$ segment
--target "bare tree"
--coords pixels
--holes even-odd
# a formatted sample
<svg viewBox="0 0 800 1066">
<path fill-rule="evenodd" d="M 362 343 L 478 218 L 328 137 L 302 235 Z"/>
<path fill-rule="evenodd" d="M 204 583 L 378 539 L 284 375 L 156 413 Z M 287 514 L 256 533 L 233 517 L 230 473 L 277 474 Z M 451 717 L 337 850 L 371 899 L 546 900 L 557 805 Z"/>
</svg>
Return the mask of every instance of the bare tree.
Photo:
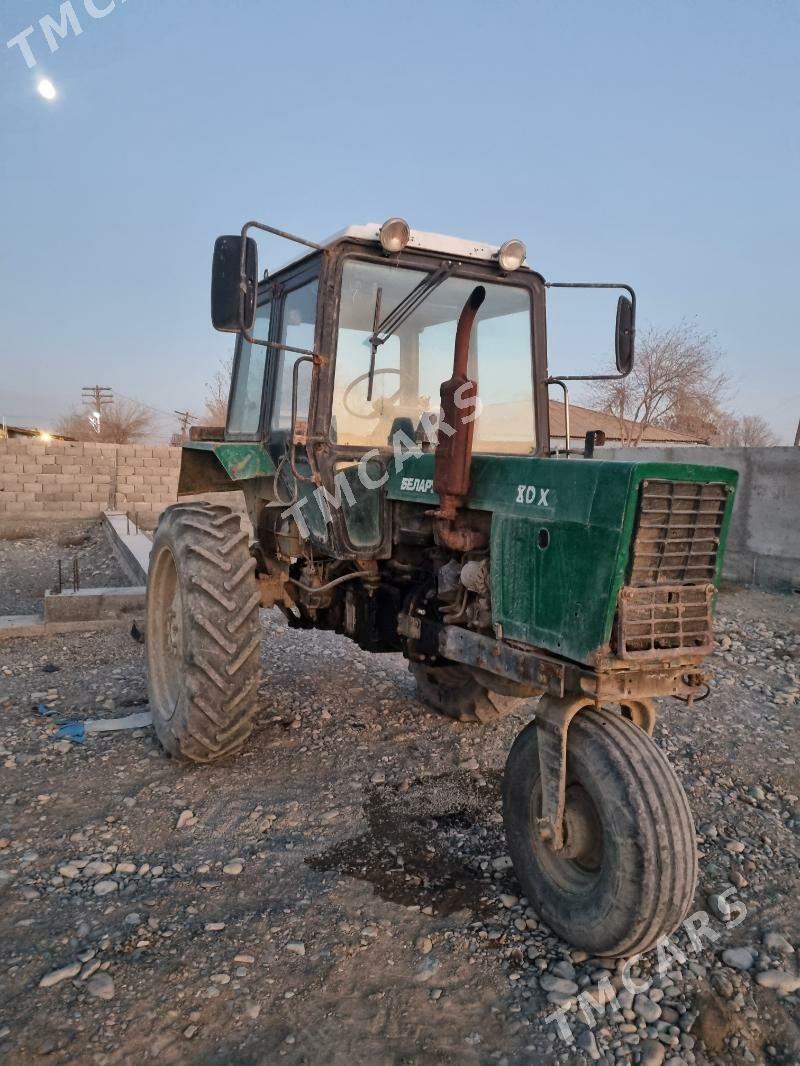
<svg viewBox="0 0 800 1066">
<path fill-rule="evenodd" d="M 764 419 L 759 416 L 738 416 L 729 412 L 723 412 L 718 422 L 717 431 L 713 438 L 713 444 L 722 447 L 762 447 L 773 446 L 778 443 L 778 438 Z"/>
<path fill-rule="evenodd" d="M 222 359 L 211 381 L 206 383 L 205 413 L 201 420 L 205 425 L 214 426 L 222 426 L 226 425 L 228 401 L 233 367 L 233 354 Z"/>
<path fill-rule="evenodd" d="M 637 447 L 650 426 L 676 426 L 682 410 L 688 418 L 700 419 L 703 412 L 716 412 L 727 385 L 727 378 L 718 368 L 719 354 L 713 335 L 702 333 L 695 325 L 684 323 L 665 330 L 651 330 L 644 332 L 638 340 L 636 362 L 632 373 L 625 379 L 596 383 L 593 397 L 600 408 L 617 417 L 622 444 Z M 713 422 L 706 427 L 713 431 Z"/>
<path fill-rule="evenodd" d="M 79 441 L 124 444 L 135 443 L 152 438 L 154 434 L 154 419 L 150 408 L 136 401 L 125 399 L 115 399 L 114 403 L 103 406 L 99 433 L 91 424 L 86 410 L 74 409 L 59 420 L 56 426 L 57 432 Z"/>
</svg>

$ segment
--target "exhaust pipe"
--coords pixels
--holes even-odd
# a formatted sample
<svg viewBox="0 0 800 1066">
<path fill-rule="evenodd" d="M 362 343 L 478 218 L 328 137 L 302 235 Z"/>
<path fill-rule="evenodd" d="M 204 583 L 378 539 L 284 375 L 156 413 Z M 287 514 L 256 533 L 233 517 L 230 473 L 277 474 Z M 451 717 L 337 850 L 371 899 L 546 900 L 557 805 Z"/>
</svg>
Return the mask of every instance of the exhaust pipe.
<svg viewBox="0 0 800 1066">
<path fill-rule="evenodd" d="M 477 384 L 467 376 L 470 341 L 475 317 L 485 298 L 486 292 L 484 286 L 477 286 L 472 292 L 460 314 L 456 332 L 452 377 L 440 386 L 441 410 L 441 422 L 437 436 L 433 490 L 439 495 L 439 509 L 433 513 L 440 541 L 455 551 L 468 551 L 477 546 L 476 537 L 482 540 L 483 536 L 475 531 L 453 528 L 456 516 L 470 487 L 470 473 L 473 443 L 475 408 L 477 404 Z M 465 413 L 469 415 L 469 421 L 464 418 Z"/>
</svg>

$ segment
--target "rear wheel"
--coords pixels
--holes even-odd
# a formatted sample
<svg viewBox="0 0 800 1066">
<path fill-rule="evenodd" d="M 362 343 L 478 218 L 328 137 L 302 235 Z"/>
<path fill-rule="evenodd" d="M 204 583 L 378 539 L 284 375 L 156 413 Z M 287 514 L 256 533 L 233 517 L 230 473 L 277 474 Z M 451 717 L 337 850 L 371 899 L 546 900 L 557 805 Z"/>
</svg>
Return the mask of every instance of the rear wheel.
<svg viewBox="0 0 800 1066">
<path fill-rule="evenodd" d="M 409 662 L 409 668 L 415 678 L 420 698 L 437 712 L 462 722 L 486 724 L 512 713 L 525 701 L 521 698 L 501 694 L 490 690 L 474 678 L 467 668 L 456 665 L 431 667 L 417 662 Z"/>
<path fill-rule="evenodd" d="M 697 858 L 693 820 L 685 794 L 668 761 L 646 732 L 613 710 L 581 710 L 568 726 L 565 849 L 556 853 L 540 836 L 537 822 L 542 813 L 541 785 L 537 723 L 532 721 L 517 737 L 507 760 L 503 785 L 503 812 L 509 850 L 519 881 L 531 905 L 558 936 L 598 956 L 630 956 L 651 948 L 661 936 L 673 932 L 691 907 L 697 879 Z"/>
<path fill-rule="evenodd" d="M 154 539 L 148 576 L 147 627 L 148 692 L 156 733 L 163 747 L 171 754 L 206 763 L 239 751 L 251 732 L 259 682 L 261 633 L 258 614 L 259 596 L 254 586 L 255 560 L 250 556 L 247 534 L 241 528 L 240 516 L 222 505 L 178 504 L 164 511 Z"/>
</svg>

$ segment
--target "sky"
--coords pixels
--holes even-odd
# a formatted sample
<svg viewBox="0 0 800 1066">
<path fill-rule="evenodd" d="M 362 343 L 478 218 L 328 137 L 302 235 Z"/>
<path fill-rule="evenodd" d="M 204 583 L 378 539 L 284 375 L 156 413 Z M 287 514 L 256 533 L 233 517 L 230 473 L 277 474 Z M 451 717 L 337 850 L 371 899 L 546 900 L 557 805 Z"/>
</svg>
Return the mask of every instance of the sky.
<svg viewBox="0 0 800 1066">
<path fill-rule="evenodd" d="M 403 215 L 413 227 L 496 243 L 516 235 L 527 243 L 528 263 L 551 280 L 626 281 L 637 290 L 639 327 L 665 328 L 686 320 L 715 335 L 732 388 L 730 406 L 741 413 L 762 415 L 789 444 L 800 417 L 800 343 L 796 322 L 800 220 L 800 4 L 795 0 L 671 0 L 583 2 L 579 0 L 394 0 L 71 0 L 80 34 L 47 37 L 38 20 L 59 15 L 60 0 L 0 0 L 0 35 L 6 42 L 33 26 L 25 40 L 37 65 L 29 70 L 21 46 L 0 47 L 0 418 L 44 428 L 80 400 L 81 387 L 98 383 L 158 408 L 163 433 L 178 428 L 172 410 L 202 411 L 205 388 L 234 339 L 212 331 L 209 313 L 210 254 L 217 234 L 235 232 L 251 217 L 317 240 L 350 224 Z M 591 371 L 614 326 L 571 304 L 568 351 L 551 352 L 551 371 Z M 269 241 L 261 246 L 261 265 L 278 266 L 295 247 Z M 43 76 L 53 81 L 59 97 L 48 103 L 35 90 Z"/>
</svg>

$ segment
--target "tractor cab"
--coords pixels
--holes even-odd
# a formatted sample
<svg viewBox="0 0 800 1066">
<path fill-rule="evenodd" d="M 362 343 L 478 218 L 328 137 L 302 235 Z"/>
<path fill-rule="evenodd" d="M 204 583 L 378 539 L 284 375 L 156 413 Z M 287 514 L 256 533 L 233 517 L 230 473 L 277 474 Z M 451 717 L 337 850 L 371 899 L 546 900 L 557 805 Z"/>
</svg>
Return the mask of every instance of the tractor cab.
<svg viewBox="0 0 800 1066">
<path fill-rule="evenodd" d="M 548 387 L 557 380 L 548 378 L 545 317 L 546 282 L 525 264 L 525 244 L 513 238 L 498 247 L 411 229 L 397 217 L 381 225 L 353 225 L 319 245 L 252 222 L 237 237 L 222 237 L 216 243 L 212 284 L 212 316 L 215 328 L 238 333 L 227 419 L 225 429 L 195 431 L 195 436 L 222 438 L 215 443 L 193 439 L 184 455 L 180 492 L 213 475 L 225 489 L 227 480 L 217 465 L 235 461 L 239 475 L 233 481 L 251 499 L 258 489 L 255 479 L 274 472 L 280 497 L 289 504 L 309 499 L 312 505 L 301 515 L 304 532 L 322 548 L 353 557 L 386 551 L 388 531 L 380 494 L 366 492 L 353 471 L 367 454 L 370 482 L 386 480 L 397 466 L 397 454 L 435 452 L 440 434 L 441 385 L 451 376 L 458 319 L 472 292 L 479 286 L 484 294 L 470 334 L 465 379 L 474 383 L 477 398 L 462 422 L 469 422 L 470 455 L 544 456 L 550 453 Z M 276 233 L 307 246 L 307 251 L 280 269 L 258 280 L 257 250 L 249 229 Z M 321 488 L 336 498 L 343 479 L 359 498 L 355 506 L 336 516 L 315 504 Z M 633 303 L 625 294 L 620 299 L 617 345 L 633 347 Z"/>
</svg>

